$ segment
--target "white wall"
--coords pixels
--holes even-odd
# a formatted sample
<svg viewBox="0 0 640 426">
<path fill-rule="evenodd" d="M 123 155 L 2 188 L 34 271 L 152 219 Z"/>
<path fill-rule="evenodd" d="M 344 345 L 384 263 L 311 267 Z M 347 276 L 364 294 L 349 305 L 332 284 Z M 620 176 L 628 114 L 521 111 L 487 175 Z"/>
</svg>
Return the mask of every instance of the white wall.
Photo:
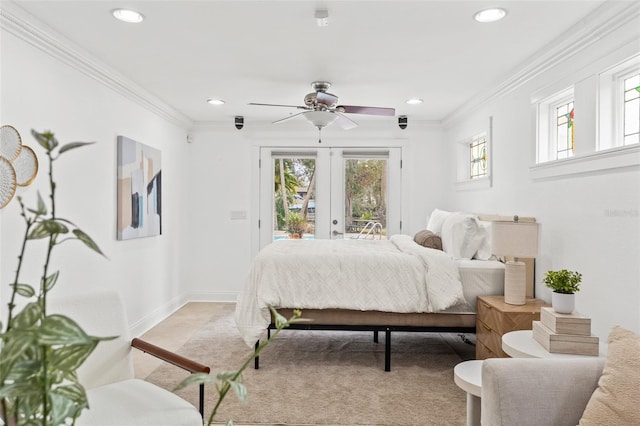
<svg viewBox="0 0 640 426">
<path fill-rule="evenodd" d="M 188 293 L 191 299 L 235 301 L 238 292 L 244 280 L 250 259 L 250 246 L 252 223 L 254 230 L 257 219 L 250 211 L 251 196 L 250 186 L 251 142 L 244 137 L 244 133 L 237 131 L 230 120 L 227 127 L 220 125 L 191 132 L 192 141 L 189 145 L 189 180 L 188 190 L 189 220 L 187 234 L 188 245 L 184 248 L 188 254 L 185 259 L 185 274 L 184 291 Z M 231 220 L 231 211 L 247 211 L 247 220 Z"/>
<path fill-rule="evenodd" d="M 258 147 L 262 145 L 272 146 L 280 144 L 284 146 L 317 147 L 317 130 L 302 120 L 300 124 L 292 123 L 285 128 L 253 123 L 246 119 L 243 130 L 236 130 L 231 119 L 229 123 L 212 126 L 196 126 L 191 133 L 192 142 L 189 146 L 189 205 L 191 206 L 185 264 L 185 290 L 191 299 L 235 300 L 245 281 L 256 244 L 258 213 Z M 408 129 L 400 130 L 395 119 L 379 122 L 361 119 L 359 128 L 349 131 L 328 128 L 323 131 L 323 146 L 338 142 L 352 146 L 363 146 L 384 139 L 394 142 L 401 141 L 405 146 L 403 157 L 403 180 L 404 192 L 403 232 L 411 235 L 425 227 L 428 213 L 434 208 L 443 204 L 446 197 L 445 189 L 441 185 L 441 160 L 445 147 L 441 126 L 430 123 L 413 123 L 410 117 Z M 247 211 L 247 220 L 231 220 L 231 211 Z"/>
<path fill-rule="evenodd" d="M 453 209 L 536 217 L 541 225 L 541 236 L 536 268 L 536 296 L 550 302 L 551 290 L 540 284 L 545 271 L 562 269 L 579 270 L 583 275 L 583 284 L 577 296 L 577 310 L 592 318 L 592 330 L 603 339 L 614 325 L 621 325 L 636 332 L 640 332 L 640 170 L 638 166 L 534 180 L 529 169 L 535 162 L 536 127 L 531 95 L 549 87 L 588 81 L 584 70 L 597 69 L 608 61 L 617 60 L 640 50 L 638 22 L 632 22 L 603 38 L 575 56 L 538 76 L 507 95 L 486 104 L 466 117 L 450 123 L 447 130 L 449 157 L 454 158 L 455 143 L 477 133 L 485 127 L 489 117 L 493 117 L 493 188 L 472 191 L 456 191 L 452 183 L 455 178 L 455 163 L 450 172 L 450 190 Z M 576 144 L 594 144 L 596 122 L 576 116 Z M 578 90 L 595 90 L 593 85 L 578 84 L 576 97 L 591 98 L 594 103 L 586 106 L 595 112 L 595 93 L 578 93 Z M 583 117 L 596 116 L 584 110 Z"/>
<path fill-rule="evenodd" d="M 57 215 L 71 220 L 95 240 L 109 259 L 102 258 L 76 241 L 65 243 L 54 250 L 53 268 L 61 270 L 59 283 L 53 294 L 60 296 L 71 293 L 110 289 L 117 291 L 125 300 L 130 323 L 134 332 L 143 330 L 170 312 L 183 302 L 181 249 L 183 245 L 189 211 L 185 188 L 186 131 L 133 102 L 83 73 L 3 30 L 1 42 L 1 123 L 13 125 L 21 134 L 24 142 L 35 150 L 40 162 L 40 171 L 36 181 L 28 188 L 20 191 L 27 204 L 35 207 L 37 190 L 48 195 L 48 169 L 45 152 L 30 135 L 30 129 L 53 131 L 62 144 L 74 141 L 97 141 L 94 145 L 70 151 L 55 162 L 54 178 L 57 183 Z M 116 242 L 116 137 L 123 135 L 161 150 L 163 181 L 163 236 Z M 15 200 L 0 212 L 1 234 L 0 302 L 4 313 L 9 292 L 7 284 L 12 282 L 24 225 L 19 216 L 18 204 Z M 42 250 L 27 254 L 26 273 L 22 280 L 38 287 Z"/>
</svg>

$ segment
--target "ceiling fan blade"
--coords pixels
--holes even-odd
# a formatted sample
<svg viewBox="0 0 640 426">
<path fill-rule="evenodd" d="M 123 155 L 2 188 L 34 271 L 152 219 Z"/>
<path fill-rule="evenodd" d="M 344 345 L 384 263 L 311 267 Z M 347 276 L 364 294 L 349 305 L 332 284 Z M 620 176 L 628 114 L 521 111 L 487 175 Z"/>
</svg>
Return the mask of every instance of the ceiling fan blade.
<svg viewBox="0 0 640 426">
<path fill-rule="evenodd" d="M 335 106 L 338 101 L 338 97 L 332 94 L 331 94 L 324 92 L 317 92 L 316 94 L 316 98 L 317 102 L 325 105 L 329 107 Z"/>
<path fill-rule="evenodd" d="M 395 109 L 393 108 L 372 107 L 362 106 L 345 105 L 341 105 L 335 108 L 340 108 L 342 112 L 346 113 L 367 114 L 371 115 L 390 116 L 395 116 Z"/>
<path fill-rule="evenodd" d="M 300 115 L 306 113 L 304 112 L 300 112 L 289 116 L 272 122 L 272 124 L 277 124 L 285 121 Z"/>
<path fill-rule="evenodd" d="M 301 109 L 309 109 L 309 108 L 305 106 L 293 105 L 273 104 L 259 103 L 248 103 L 248 105 L 259 106 L 270 106 L 283 107 L 287 107 Z"/>
<path fill-rule="evenodd" d="M 336 122 L 338 126 L 342 129 L 347 130 L 352 129 L 358 127 L 357 123 L 346 116 L 339 112 L 334 112 L 337 116 Z"/>
</svg>

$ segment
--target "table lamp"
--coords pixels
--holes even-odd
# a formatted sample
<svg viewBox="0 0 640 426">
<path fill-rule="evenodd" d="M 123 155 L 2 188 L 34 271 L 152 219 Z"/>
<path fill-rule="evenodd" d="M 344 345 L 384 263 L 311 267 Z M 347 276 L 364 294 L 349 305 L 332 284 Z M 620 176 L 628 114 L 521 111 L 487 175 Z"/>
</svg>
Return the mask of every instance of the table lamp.
<svg viewBox="0 0 640 426">
<path fill-rule="evenodd" d="M 536 258 L 538 247 L 538 224 L 534 222 L 502 221 L 492 222 L 492 253 L 498 256 L 506 256 L 513 257 L 514 261 L 507 261 L 505 268 L 504 295 L 506 303 L 514 305 L 524 305 L 526 302 L 526 267 L 524 262 L 518 261 L 518 258 Z"/>
</svg>

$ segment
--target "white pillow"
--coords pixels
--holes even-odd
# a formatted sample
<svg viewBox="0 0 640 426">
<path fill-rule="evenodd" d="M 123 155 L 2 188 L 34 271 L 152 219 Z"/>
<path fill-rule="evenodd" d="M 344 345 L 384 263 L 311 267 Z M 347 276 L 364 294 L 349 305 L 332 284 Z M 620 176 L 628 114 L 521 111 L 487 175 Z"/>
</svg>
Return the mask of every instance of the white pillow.
<svg viewBox="0 0 640 426">
<path fill-rule="evenodd" d="M 429 217 L 426 229 L 432 232 L 437 236 L 441 236 L 441 231 L 444 221 L 453 213 L 435 208 Z"/>
<path fill-rule="evenodd" d="M 478 220 L 479 228 L 480 233 L 482 238 L 482 242 L 479 247 L 474 257 L 475 259 L 484 260 L 488 260 L 492 257 L 491 248 L 491 222 Z"/>
<path fill-rule="evenodd" d="M 484 231 L 481 229 L 477 219 L 473 216 L 469 214 L 459 213 L 452 213 L 447 217 L 442 225 L 441 235 L 443 250 L 455 258 L 462 259 L 471 259 L 476 253 L 484 241 Z"/>
</svg>

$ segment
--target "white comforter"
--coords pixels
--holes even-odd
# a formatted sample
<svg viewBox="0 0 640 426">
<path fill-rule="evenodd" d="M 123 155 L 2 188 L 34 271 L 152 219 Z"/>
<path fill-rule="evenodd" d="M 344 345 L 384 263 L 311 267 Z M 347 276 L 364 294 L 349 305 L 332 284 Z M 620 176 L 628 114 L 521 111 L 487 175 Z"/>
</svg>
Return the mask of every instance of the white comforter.
<svg viewBox="0 0 640 426">
<path fill-rule="evenodd" d="M 270 322 L 269 306 L 285 308 L 316 309 L 334 308 L 356 310 L 370 310 L 405 313 L 412 312 L 436 312 L 464 302 L 462 287 L 458 272 L 451 257 L 442 251 L 425 248 L 417 244 L 408 235 L 394 235 L 388 240 L 279 240 L 262 249 L 254 260 L 243 291 L 239 294 L 235 314 L 235 320 L 242 337 L 249 346 L 253 346 L 265 330 Z"/>
</svg>

